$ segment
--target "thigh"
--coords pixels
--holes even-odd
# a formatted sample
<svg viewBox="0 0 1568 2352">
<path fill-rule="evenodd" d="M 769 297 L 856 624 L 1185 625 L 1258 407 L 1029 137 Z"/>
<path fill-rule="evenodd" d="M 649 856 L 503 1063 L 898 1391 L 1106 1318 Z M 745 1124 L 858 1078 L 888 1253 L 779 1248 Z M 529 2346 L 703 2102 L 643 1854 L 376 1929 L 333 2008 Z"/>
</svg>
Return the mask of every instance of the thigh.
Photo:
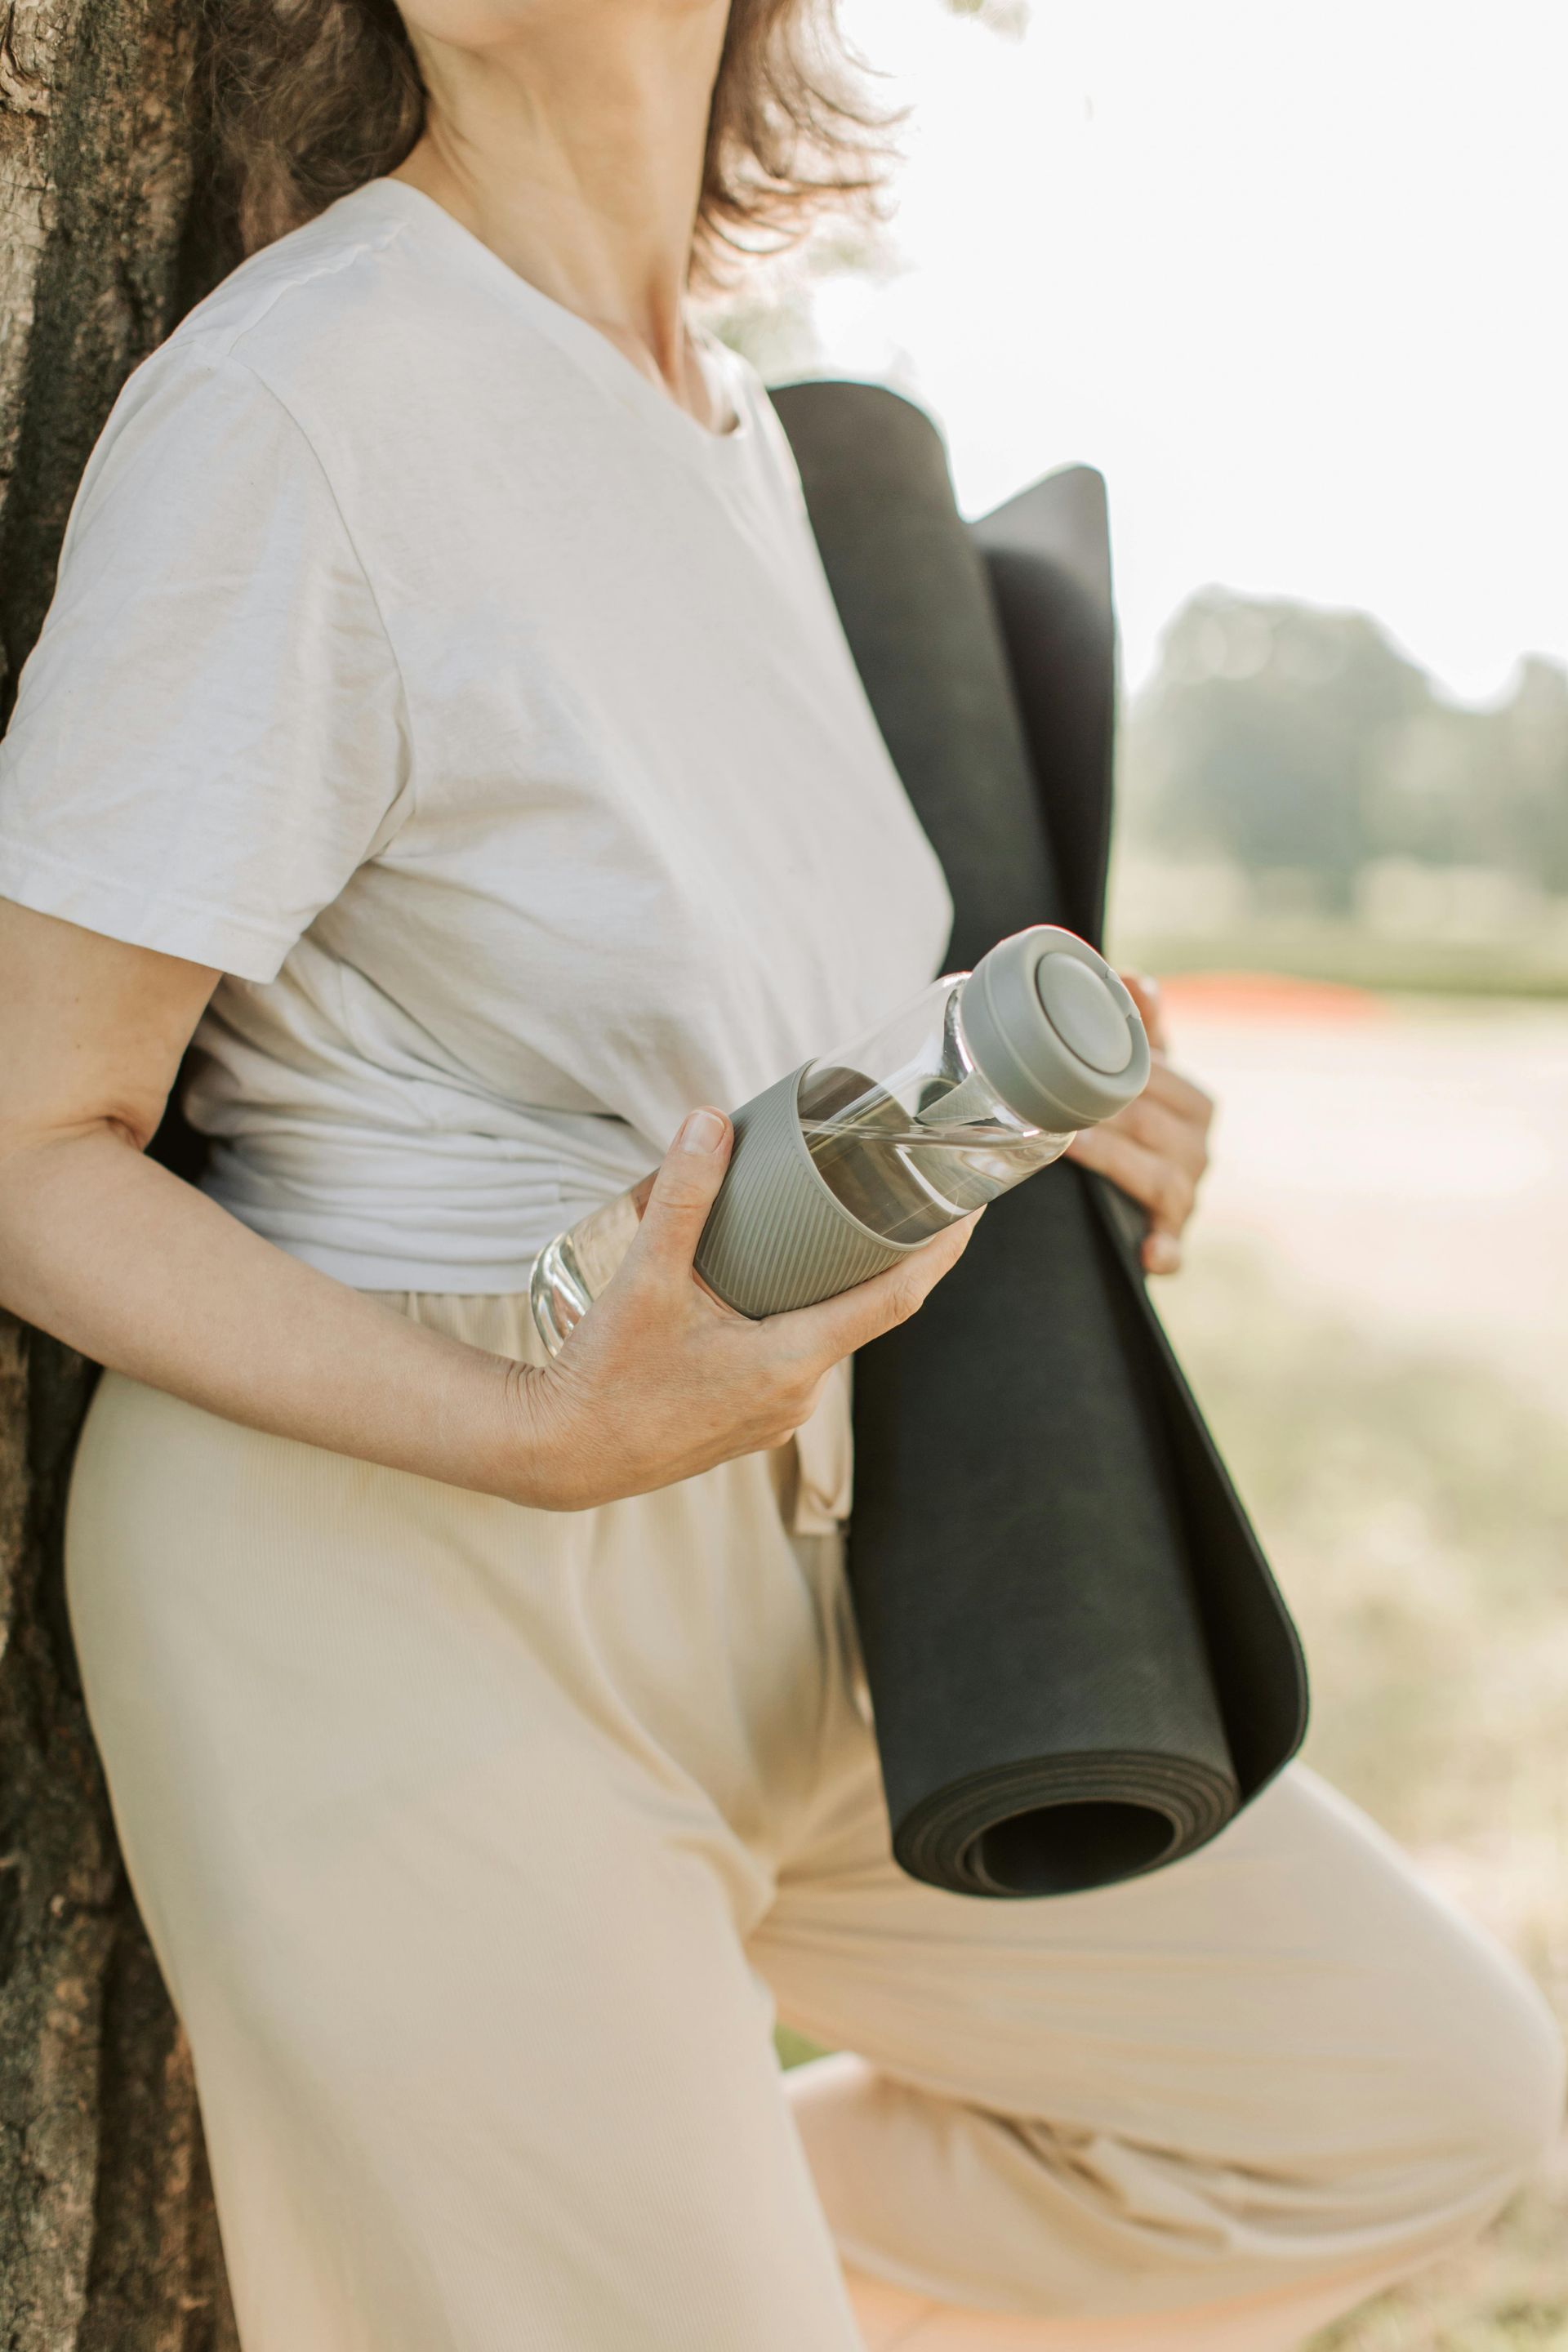
<svg viewBox="0 0 1568 2352">
<path fill-rule="evenodd" d="M 132 1882 L 191 2042 L 245 2352 L 795 2352 L 802 2343 L 851 2352 L 849 2305 L 773 2060 L 772 1997 L 742 1947 L 772 1894 L 770 1766 L 794 1789 L 784 1723 L 819 1664 L 814 1598 L 789 1559 L 728 1559 L 735 1607 L 716 1612 L 710 1581 L 727 1545 L 765 1536 L 736 1476 L 601 1514 L 539 1515 L 238 1429 L 131 1382 L 109 1380 L 96 1401 L 72 1483 L 67 1584 L 87 1696 Z"/>
</svg>

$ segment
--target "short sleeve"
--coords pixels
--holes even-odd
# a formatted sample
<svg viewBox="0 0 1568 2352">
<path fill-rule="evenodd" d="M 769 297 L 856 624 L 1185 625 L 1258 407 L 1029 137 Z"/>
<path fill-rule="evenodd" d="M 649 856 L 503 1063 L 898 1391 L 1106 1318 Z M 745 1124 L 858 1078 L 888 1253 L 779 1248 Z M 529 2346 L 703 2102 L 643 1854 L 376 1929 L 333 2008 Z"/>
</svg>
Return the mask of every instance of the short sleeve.
<svg viewBox="0 0 1568 2352">
<path fill-rule="evenodd" d="M 371 585 L 316 453 L 283 404 L 242 361 L 176 342 L 157 351 L 128 382 L 94 448 L 70 514 L 52 605 L 21 676 L 13 722 L 0 748 L 0 895 L 101 932 L 261 982 L 274 978 L 290 947 L 368 856 L 385 845 L 406 815 L 414 786 L 407 713 L 397 667 Z"/>
</svg>

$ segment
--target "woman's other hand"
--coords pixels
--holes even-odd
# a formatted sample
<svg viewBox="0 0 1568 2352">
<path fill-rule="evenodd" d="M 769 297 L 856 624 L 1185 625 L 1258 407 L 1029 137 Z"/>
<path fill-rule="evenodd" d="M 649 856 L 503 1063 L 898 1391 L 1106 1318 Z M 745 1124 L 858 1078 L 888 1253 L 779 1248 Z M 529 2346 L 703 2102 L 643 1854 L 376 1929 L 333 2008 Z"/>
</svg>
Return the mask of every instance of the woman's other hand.
<svg viewBox="0 0 1568 2352">
<path fill-rule="evenodd" d="M 1152 1223 L 1141 1247 L 1143 1268 L 1151 1275 L 1173 1274 L 1182 1263 L 1182 1235 L 1194 1206 L 1197 1188 L 1209 1162 L 1208 1139 L 1215 1103 L 1200 1087 L 1171 1067 L 1160 991 L 1155 980 L 1127 971 L 1120 975 L 1134 999 L 1148 1034 L 1153 1058 L 1150 1081 L 1136 1100 L 1113 1117 L 1076 1135 L 1068 1155 L 1108 1177 L 1148 1211 Z"/>
<path fill-rule="evenodd" d="M 734 1130 L 723 1113 L 702 1108 L 689 1114 L 657 1173 L 636 1234 L 616 1274 L 548 1367 L 515 1367 L 519 1459 L 517 1499 L 543 1507 L 575 1510 L 675 1483 L 738 1455 L 778 1445 L 808 1418 L 837 1361 L 912 1315 L 966 1246 L 975 1218 L 966 1218 L 881 1274 L 815 1306 L 752 1321 L 726 1308 L 694 1277 L 693 1255 L 729 1161 Z"/>
</svg>

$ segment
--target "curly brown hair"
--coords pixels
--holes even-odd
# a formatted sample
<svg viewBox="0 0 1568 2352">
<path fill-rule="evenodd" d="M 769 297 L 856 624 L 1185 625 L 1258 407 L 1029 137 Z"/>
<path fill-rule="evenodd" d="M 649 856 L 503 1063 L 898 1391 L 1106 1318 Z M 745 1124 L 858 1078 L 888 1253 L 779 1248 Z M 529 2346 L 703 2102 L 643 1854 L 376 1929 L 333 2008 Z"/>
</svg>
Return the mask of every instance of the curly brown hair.
<svg viewBox="0 0 1568 2352">
<path fill-rule="evenodd" d="M 218 159 L 245 252 L 256 250 L 405 159 L 424 127 L 426 95 L 416 55 L 394 0 L 205 0 L 201 79 Z M 837 0 L 732 0 L 710 109 L 693 251 L 693 278 L 719 285 L 737 257 L 792 243 L 826 204 L 868 199 L 880 184 L 882 152 L 871 140 L 892 118 L 876 110 L 858 86 L 837 25 Z"/>
</svg>

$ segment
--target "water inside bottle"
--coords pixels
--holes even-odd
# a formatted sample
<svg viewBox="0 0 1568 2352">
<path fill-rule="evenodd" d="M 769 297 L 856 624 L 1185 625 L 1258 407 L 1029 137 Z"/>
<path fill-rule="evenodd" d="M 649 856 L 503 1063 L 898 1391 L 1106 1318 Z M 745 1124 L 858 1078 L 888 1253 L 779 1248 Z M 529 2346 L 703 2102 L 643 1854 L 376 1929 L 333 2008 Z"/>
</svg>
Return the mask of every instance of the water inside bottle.
<svg viewBox="0 0 1568 2352">
<path fill-rule="evenodd" d="M 818 1065 L 803 1078 L 797 1101 L 803 1133 L 820 1176 L 846 1209 L 883 1238 L 906 1244 L 928 1239 L 1059 1156 L 1071 1138 L 1002 1124 L 996 1118 L 994 1097 L 974 1101 L 973 1082 L 963 1071 L 921 1079 L 912 1112 L 884 1083 L 840 1065 Z"/>
</svg>

